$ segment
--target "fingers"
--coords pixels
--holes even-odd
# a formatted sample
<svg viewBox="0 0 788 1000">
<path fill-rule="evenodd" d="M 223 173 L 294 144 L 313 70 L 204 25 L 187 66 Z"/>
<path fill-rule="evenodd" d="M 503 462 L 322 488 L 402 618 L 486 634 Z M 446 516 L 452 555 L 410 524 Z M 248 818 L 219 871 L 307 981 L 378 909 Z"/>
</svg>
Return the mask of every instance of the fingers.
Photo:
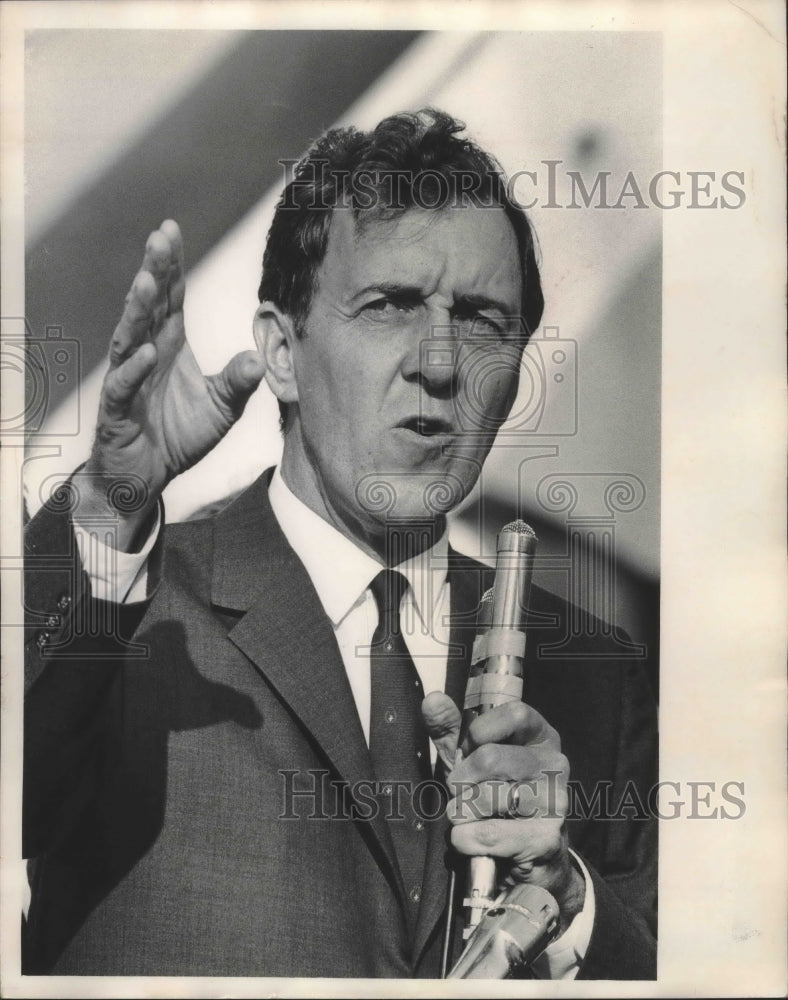
<svg viewBox="0 0 788 1000">
<path fill-rule="evenodd" d="M 473 823 L 490 817 L 525 818 L 565 816 L 568 808 L 567 786 L 570 771 L 568 759 L 561 753 L 557 734 L 536 711 L 521 703 L 512 703 L 486 713 L 474 721 L 475 738 L 507 739 L 506 743 L 484 742 L 457 763 L 448 776 L 447 783 L 452 797 L 447 807 L 447 815 L 453 824 Z M 480 724 L 486 720 L 490 723 L 485 728 Z"/>
<path fill-rule="evenodd" d="M 220 411 L 229 418 L 236 419 L 241 415 L 248 399 L 259 384 L 265 372 L 265 363 L 262 355 L 255 351 L 245 351 L 233 357 L 220 374 L 207 377 L 206 382 L 210 393 Z"/>
<path fill-rule="evenodd" d="M 539 745 L 530 745 L 525 747 L 497 744 L 485 744 L 474 751 L 457 764 L 449 776 L 450 782 L 464 783 L 495 779 L 507 781 L 525 781 L 535 778 L 540 779 L 547 771 L 569 772 L 569 763 L 564 755 L 552 748 Z"/>
<path fill-rule="evenodd" d="M 493 817 L 523 818 L 564 817 L 569 809 L 568 791 L 569 765 L 563 755 L 531 749 L 490 745 L 481 748 L 454 769 L 447 781 L 451 797 L 446 810 L 449 820 L 454 824 L 470 823 Z"/>
<path fill-rule="evenodd" d="M 480 783 L 454 782 L 450 789 L 452 796 L 446 807 L 447 818 L 454 825 L 471 824 L 493 818 L 499 818 L 508 820 L 565 819 L 569 810 L 569 800 L 566 781 L 561 772 L 552 769 L 543 775 L 541 780 L 536 778 L 511 781 L 500 779 L 491 779 Z"/>
<path fill-rule="evenodd" d="M 554 896 L 561 910 L 562 930 L 566 929 L 573 916 L 582 910 L 585 897 L 585 879 L 572 862 L 568 849 L 568 836 L 562 821 L 553 817 L 523 821 L 514 821 L 498 819 L 453 828 L 451 836 L 452 845 L 459 853 L 470 856 L 487 856 L 495 858 L 499 863 L 498 873 L 501 887 L 510 887 L 522 881 L 543 886 Z"/>
<path fill-rule="evenodd" d="M 560 750 L 560 738 L 558 734 L 535 709 L 520 701 L 512 701 L 479 715 L 470 725 L 468 735 L 469 751 L 488 743 L 505 743 L 521 745 L 531 745 L 544 744 Z"/>
<path fill-rule="evenodd" d="M 169 310 L 170 314 L 183 310 L 185 295 L 185 272 L 183 242 L 179 226 L 175 221 L 167 219 L 161 224 L 160 231 L 170 240 L 171 253 L 168 296 Z"/>
<path fill-rule="evenodd" d="M 527 860 L 543 862 L 561 852 L 563 837 L 563 820 L 559 818 L 539 818 L 529 820 L 489 819 L 470 824 L 457 825 L 452 829 L 451 840 L 453 846 L 461 853 L 468 855 L 486 855 L 498 858 L 515 858 L 520 861 Z"/>
<path fill-rule="evenodd" d="M 174 248 L 168 235 L 164 228 L 159 228 L 150 234 L 147 241 L 141 270 L 151 272 L 158 285 L 167 281 L 173 261 Z"/>
<path fill-rule="evenodd" d="M 124 363 L 143 342 L 157 333 L 166 318 L 182 309 L 185 287 L 183 273 L 183 248 L 179 227 L 171 220 L 167 220 L 160 229 L 152 232 L 147 241 L 141 269 L 136 275 L 126 299 L 124 311 L 113 335 L 110 346 L 110 367 L 114 368 Z"/>
<path fill-rule="evenodd" d="M 123 315 L 115 330 L 110 345 L 110 367 L 114 368 L 123 363 L 146 338 L 151 326 L 157 291 L 155 281 L 149 272 L 140 271 L 136 276 L 127 297 Z"/>
<path fill-rule="evenodd" d="M 166 232 L 161 228 L 150 234 L 147 241 L 141 271 L 151 274 L 154 280 L 156 288 L 156 294 L 153 305 L 152 328 L 151 333 L 155 336 L 164 320 L 169 314 L 169 289 L 171 274 L 176 265 L 176 250 Z M 178 239 L 180 234 L 178 230 Z"/>
<path fill-rule="evenodd" d="M 155 345 L 149 342 L 141 345 L 137 351 L 118 367 L 110 370 L 105 379 L 102 396 L 102 407 L 107 418 L 115 420 L 124 418 L 127 414 L 136 394 L 141 386 L 156 366 L 157 352 Z"/>
<path fill-rule="evenodd" d="M 448 695 L 436 691 L 428 694 L 422 704 L 422 715 L 429 735 L 433 742 L 444 765 L 450 770 L 454 767 L 459 733 L 461 724 L 461 715 L 453 700 Z"/>
</svg>

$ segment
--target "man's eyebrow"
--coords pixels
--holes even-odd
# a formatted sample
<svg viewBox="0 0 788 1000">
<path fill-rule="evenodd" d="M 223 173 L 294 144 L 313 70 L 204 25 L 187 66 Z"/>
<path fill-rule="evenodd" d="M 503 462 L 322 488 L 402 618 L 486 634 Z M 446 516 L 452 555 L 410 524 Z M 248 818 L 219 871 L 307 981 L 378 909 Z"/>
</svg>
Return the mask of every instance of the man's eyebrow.
<svg viewBox="0 0 788 1000">
<path fill-rule="evenodd" d="M 397 298 L 414 300 L 424 298 L 424 292 L 419 286 L 393 282 L 377 282 L 363 288 L 350 298 L 352 303 L 370 293 L 376 293 Z M 512 304 L 481 294 L 469 293 L 458 297 L 454 302 L 452 310 L 473 309 L 478 310 L 483 309 L 496 311 L 504 316 L 514 316 L 518 310 Z"/>
<path fill-rule="evenodd" d="M 352 296 L 350 302 L 352 303 L 370 293 L 377 293 L 394 297 L 414 299 L 424 297 L 423 289 L 416 285 L 409 285 L 400 283 L 383 281 L 385 282 L 377 282 L 366 286 Z"/>
<path fill-rule="evenodd" d="M 490 310 L 499 312 L 504 316 L 514 316 L 517 310 L 512 305 L 484 295 L 471 293 L 459 296 L 455 301 L 453 308 L 455 312 L 458 308 L 469 308 L 477 310 Z"/>
</svg>

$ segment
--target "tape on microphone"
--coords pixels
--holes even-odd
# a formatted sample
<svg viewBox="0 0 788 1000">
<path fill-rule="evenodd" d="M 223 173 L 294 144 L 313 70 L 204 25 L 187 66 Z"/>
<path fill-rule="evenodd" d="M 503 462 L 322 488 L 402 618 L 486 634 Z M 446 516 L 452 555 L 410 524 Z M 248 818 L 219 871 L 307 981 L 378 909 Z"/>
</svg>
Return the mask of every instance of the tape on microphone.
<svg viewBox="0 0 788 1000">
<path fill-rule="evenodd" d="M 522 677 L 509 674 L 498 674 L 493 673 L 478 675 L 469 679 L 466 689 L 464 709 L 475 708 L 483 704 L 494 705 L 502 704 L 514 700 L 521 700 L 523 687 Z"/>
<path fill-rule="evenodd" d="M 493 628 L 479 634 L 474 641 L 471 660 L 471 667 L 494 655 L 509 655 L 524 658 L 526 646 L 526 636 L 524 632 L 518 630 L 498 628 Z"/>
</svg>

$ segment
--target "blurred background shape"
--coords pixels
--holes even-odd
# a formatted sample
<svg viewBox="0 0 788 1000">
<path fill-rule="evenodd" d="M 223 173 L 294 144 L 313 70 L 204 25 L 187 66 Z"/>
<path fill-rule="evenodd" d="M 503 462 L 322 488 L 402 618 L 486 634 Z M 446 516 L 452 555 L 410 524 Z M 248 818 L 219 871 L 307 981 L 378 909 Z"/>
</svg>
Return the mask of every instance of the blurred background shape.
<svg viewBox="0 0 788 1000">
<path fill-rule="evenodd" d="M 490 561 L 497 529 L 518 515 L 532 523 L 540 536 L 540 582 L 629 631 L 635 644 L 626 654 L 646 658 L 655 684 L 658 641 L 661 276 L 661 211 L 619 194 L 630 173 L 644 190 L 661 167 L 661 41 L 657 33 L 327 31 L 215 32 L 209 31 L 65 30 L 29 32 L 25 46 L 26 316 L 34 338 L 42 338 L 48 326 L 79 346 L 79 377 L 50 378 L 24 473 L 28 513 L 39 508 L 41 484 L 56 472 L 65 477 L 88 453 L 108 342 L 149 232 L 168 216 L 182 224 L 189 268 L 186 316 L 189 338 L 204 371 L 218 370 L 235 351 L 253 347 L 251 329 L 265 235 L 285 174 L 279 158 L 296 159 L 322 130 L 337 123 L 369 127 L 389 113 L 433 104 L 464 120 L 470 133 L 515 177 L 514 193 L 529 209 L 540 244 L 547 311 L 523 362 L 520 397 L 475 491 L 452 522 L 452 539 L 461 550 Z M 165 495 L 168 520 L 181 520 L 220 505 L 278 459 L 281 448 L 275 401 L 265 387 L 252 398 L 244 418 L 201 464 L 171 484 Z M 585 200 L 572 173 L 591 191 L 602 174 L 608 191 L 601 208 L 598 188 Z M 574 497 L 569 507 L 556 502 L 560 481 Z M 35 453 L 38 445 L 56 445 L 60 454 Z"/>
</svg>

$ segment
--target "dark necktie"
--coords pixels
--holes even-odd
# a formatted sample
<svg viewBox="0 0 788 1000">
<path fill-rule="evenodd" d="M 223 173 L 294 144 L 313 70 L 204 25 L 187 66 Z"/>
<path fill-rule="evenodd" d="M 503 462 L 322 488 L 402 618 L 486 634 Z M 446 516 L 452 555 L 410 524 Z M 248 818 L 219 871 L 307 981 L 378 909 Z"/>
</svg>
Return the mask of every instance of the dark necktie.
<svg viewBox="0 0 788 1000">
<path fill-rule="evenodd" d="M 425 694 L 418 673 L 403 638 L 400 621 L 400 603 L 408 584 L 402 573 L 384 569 L 370 584 L 379 612 L 379 623 L 374 633 L 370 652 L 371 686 L 370 751 L 380 791 L 378 801 L 388 820 L 408 900 L 409 917 L 412 924 L 418 911 L 427 845 L 427 827 L 418 810 L 421 799 L 425 808 L 431 808 L 431 800 L 425 795 L 412 795 L 418 785 L 431 777 L 428 736 L 422 719 L 420 707 Z"/>
</svg>

